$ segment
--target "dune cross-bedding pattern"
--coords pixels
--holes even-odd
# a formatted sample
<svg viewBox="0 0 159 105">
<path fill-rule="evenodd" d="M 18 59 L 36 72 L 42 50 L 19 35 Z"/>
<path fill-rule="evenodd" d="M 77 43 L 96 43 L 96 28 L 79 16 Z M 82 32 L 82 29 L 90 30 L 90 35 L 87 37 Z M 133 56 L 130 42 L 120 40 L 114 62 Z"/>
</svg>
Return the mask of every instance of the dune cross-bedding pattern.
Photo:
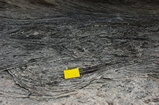
<svg viewBox="0 0 159 105">
<path fill-rule="evenodd" d="M 126 1 L 105 1 L 91 0 L 93 1 L 75 0 L 71 1 L 49 0 L 10 0 L 8 1 L 2 0 L 0 6 L 0 73 L 2 76 L 4 71 L 8 73 L 14 81 L 17 86 L 25 90 L 27 94 L 25 94 L 26 98 L 33 98 L 38 100 L 55 99 L 61 96 L 68 96 L 69 93 L 74 92 L 91 87 L 92 84 L 99 84 L 102 86 L 97 89 L 99 93 L 106 94 L 112 91 L 116 92 L 112 99 L 108 100 L 104 98 L 108 105 L 111 105 L 119 103 L 126 99 L 122 98 L 122 96 L 128 93 L 128 99 L 121 104 L 124 105 L 128 105 L 132 102 L 148 104 L 155 103 L 155 105 L 159 104 L 159 69 L 159 6 L 158 8 L 159 1 Z M 80 68 L 81 77 L 80 78 L 65 80 L 63 76 L 63 70 L 76 67 Z M 136 90 L 136 86 L 140 87 L 139 91 Z M 114 102 L 112 101 L 116 99 L 121 101 Z M 3 92 L 3 87 L 0 91 Z"/>
</svg>

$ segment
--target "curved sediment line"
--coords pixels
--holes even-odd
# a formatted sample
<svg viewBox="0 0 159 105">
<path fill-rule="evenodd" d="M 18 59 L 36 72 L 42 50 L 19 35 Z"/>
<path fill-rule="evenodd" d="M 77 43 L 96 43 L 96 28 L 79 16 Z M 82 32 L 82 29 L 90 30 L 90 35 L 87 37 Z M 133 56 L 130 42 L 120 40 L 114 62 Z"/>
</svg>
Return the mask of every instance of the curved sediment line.
<svg viewBox="0 0 159 105">
<path fill-rule="evenodd" d="M 145 65 L 155 61 L 159 61 L 157 57 L 152 57 L 149 55 L 159 48 L 157 35 L 159 30 L 158 22 L 159 24 L 158 15 L 158 6 L 154 5 L 154 3 L 150 6 L 146 8 L 146 4 L 143 9 L 140 4 L 126 5 L 127 3 L 119 5 L 121 3 L 115 3 L 111 1 L 101 2 L 84 0 L 66 0 L 68 1 L 60 0 L 16 0 L 10 1 L 3 2 L 6 6 L 3 7 L 0 16 L 3 19 L 0 24 L 3 28 L 0 28 L 0 38 L 4 40 L 0 42 L 0 56 L 1 61 L 0 70 L 3 71 L 7 70 L 13 77 L 16 84 L 28 90 L 30 96 L 43 96 L 55 97 L 60 94 L 77 90 L 89 85 L 90 83 L 110 74 L 105 72 L 108 70 L 113 71 L 118 75 L 118 71 L 125 66 L 138 64 Z M 80 67 L 82 76 L 81 78 L 69 80 L 63 80 L 63 69 L 72 68 L 74 67 Z M 142 69 L 135 72 L 144 72 L 144 66 Z M 152 71 L 156 72 L 157 67 L 153 66 L 154 67 Z M 10 64 L 11 61 L 13 65 Z"/>
</svg>

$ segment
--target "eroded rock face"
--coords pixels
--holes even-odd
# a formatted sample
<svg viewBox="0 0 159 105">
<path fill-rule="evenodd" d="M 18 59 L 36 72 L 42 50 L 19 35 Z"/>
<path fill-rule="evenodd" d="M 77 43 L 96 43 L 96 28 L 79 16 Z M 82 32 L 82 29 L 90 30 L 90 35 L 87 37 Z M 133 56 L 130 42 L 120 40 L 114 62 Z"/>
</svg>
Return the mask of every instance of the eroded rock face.
<svg viewBox="0 0 159 105">
<path fill-rule="evenodd" d="M 158 69 L 159 63 L 159 18 L 158 20 L 159 12 L 159 6 L 158 8 L 159 1 L 125 1 L 127 0 L 120 1 L 116 0 L 112 1 L 96 0 L 75 0 L 71 1 L 47 0 L 32 0 L 8 1 L 2 0 L 0 7 L 0 18 L 1 16 L 0 25 L 0 70 L 1 76 L 3 71 L 8 71 L 14 81 L 21 89 L 25 89 L 26 92 L 24 96 L 27 98 L 32 98 L 40 100 L 49 99 L 56 99 L 58 104 L 63 103 L 56 98 L 67 96 L 71 96 L 68 98 L 64 98 L 64 100 L 73 100 L 71 104 L 79 104 L 83 103 L 90 104 L 96 104 L 86 101 L 96 96 L 95 102 L 98 103 L 111 105 L 116 104 L 122 105 L 135 104 L 158 104 L 159 90 L 158 81 L 159 73 Z M 72 68 L 74 67 L 79 67 L 81 72 L 81 77 L 76 79 L 64 80 L 63 77 L 63 69 Z M 69 95 L 72 91 L 76 95 Z M 82 98 L 78 99 L 80 97 L 85 97 L 85 102 Z M 14 92 L 20 91 L 13 88 Z M 2 87 L 1 89 L 2 93 L 4 91 Z M 84 94 L 88 94 L 87 98 Z M 0 86 L 3 87 L 3 83 Z"/>
</svg>

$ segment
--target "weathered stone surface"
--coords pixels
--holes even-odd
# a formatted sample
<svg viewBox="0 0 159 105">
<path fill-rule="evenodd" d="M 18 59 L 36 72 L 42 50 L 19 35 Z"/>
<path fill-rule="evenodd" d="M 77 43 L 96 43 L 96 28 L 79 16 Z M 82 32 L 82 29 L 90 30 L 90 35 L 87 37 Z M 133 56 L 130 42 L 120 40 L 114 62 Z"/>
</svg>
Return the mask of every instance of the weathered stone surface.
<svg viewBox="0 0 159 105">
<path fill-rule="evenodd" d="M 2 0 L 0 7 L 0 78 L 2 82 L 0 84 L 0 104 L 16 105 L 20 103 L 23 105 L 27 104 L 50 105 L 61 105 L 59 104 L 74 105 L 78 104 L 95 105 L 144 105 L 159 104 L 159 17 L 159 13 L 158 0 L 150 1 L 129 1 L 125 0 L 121 1 L 116 0 L 112 1 L 96 0 L 90 1 L 86 0 L 86 1 L 75 0 L 71 1 L 47 0 L 12 0 L 8 1 Z M 79 67 L 81 71 L 81 78 L 66 80 L 63 79 L 63 69 L 72 68 L 74 67 Z"/>
</svg>

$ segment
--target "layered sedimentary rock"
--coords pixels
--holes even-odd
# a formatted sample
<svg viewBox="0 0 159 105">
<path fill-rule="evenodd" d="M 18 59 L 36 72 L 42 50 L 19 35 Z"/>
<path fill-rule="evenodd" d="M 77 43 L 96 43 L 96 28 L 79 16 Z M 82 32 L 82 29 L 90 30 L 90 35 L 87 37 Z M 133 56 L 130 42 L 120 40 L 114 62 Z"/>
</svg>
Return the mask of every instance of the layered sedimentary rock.
<svg viewBox="0 0 159 105">
<path fill-rule="evenodd" d="M 157 0 L 150 1 L 124 0 L 106 0 L 53 0 L 1 0 L 0 5 L 0 73 L 2 81 L 10 81 L 12 84 L 5 85 L 1 82 L 0 90 L 4 105 L 5 97 L 10 97 L 10 100 L 14 97 L 26 98 L 29 103 L 31 98 L 43 101 L 48 99 L 55 100 L 59 104 L 64 102 L 59 99 L 70 100 L 65 102 L 68 104 L 92 104 L 97 104 L 95 103 L 112 105 L 145 104 L 159 104 L 159 87 L 158 83 L 159 75 L 159 20 L 159 1 Z M 63 77 L 63 69 L 79 67 L 81 74 L 80 78 L 65 80 Z M 11 105 L 17 103 L 13 101 L 9 101 Z M 93 96 L 95 99 L 91 101 Z M 16 85 L 19 89 L 15 88 Z"/>
</svg>

